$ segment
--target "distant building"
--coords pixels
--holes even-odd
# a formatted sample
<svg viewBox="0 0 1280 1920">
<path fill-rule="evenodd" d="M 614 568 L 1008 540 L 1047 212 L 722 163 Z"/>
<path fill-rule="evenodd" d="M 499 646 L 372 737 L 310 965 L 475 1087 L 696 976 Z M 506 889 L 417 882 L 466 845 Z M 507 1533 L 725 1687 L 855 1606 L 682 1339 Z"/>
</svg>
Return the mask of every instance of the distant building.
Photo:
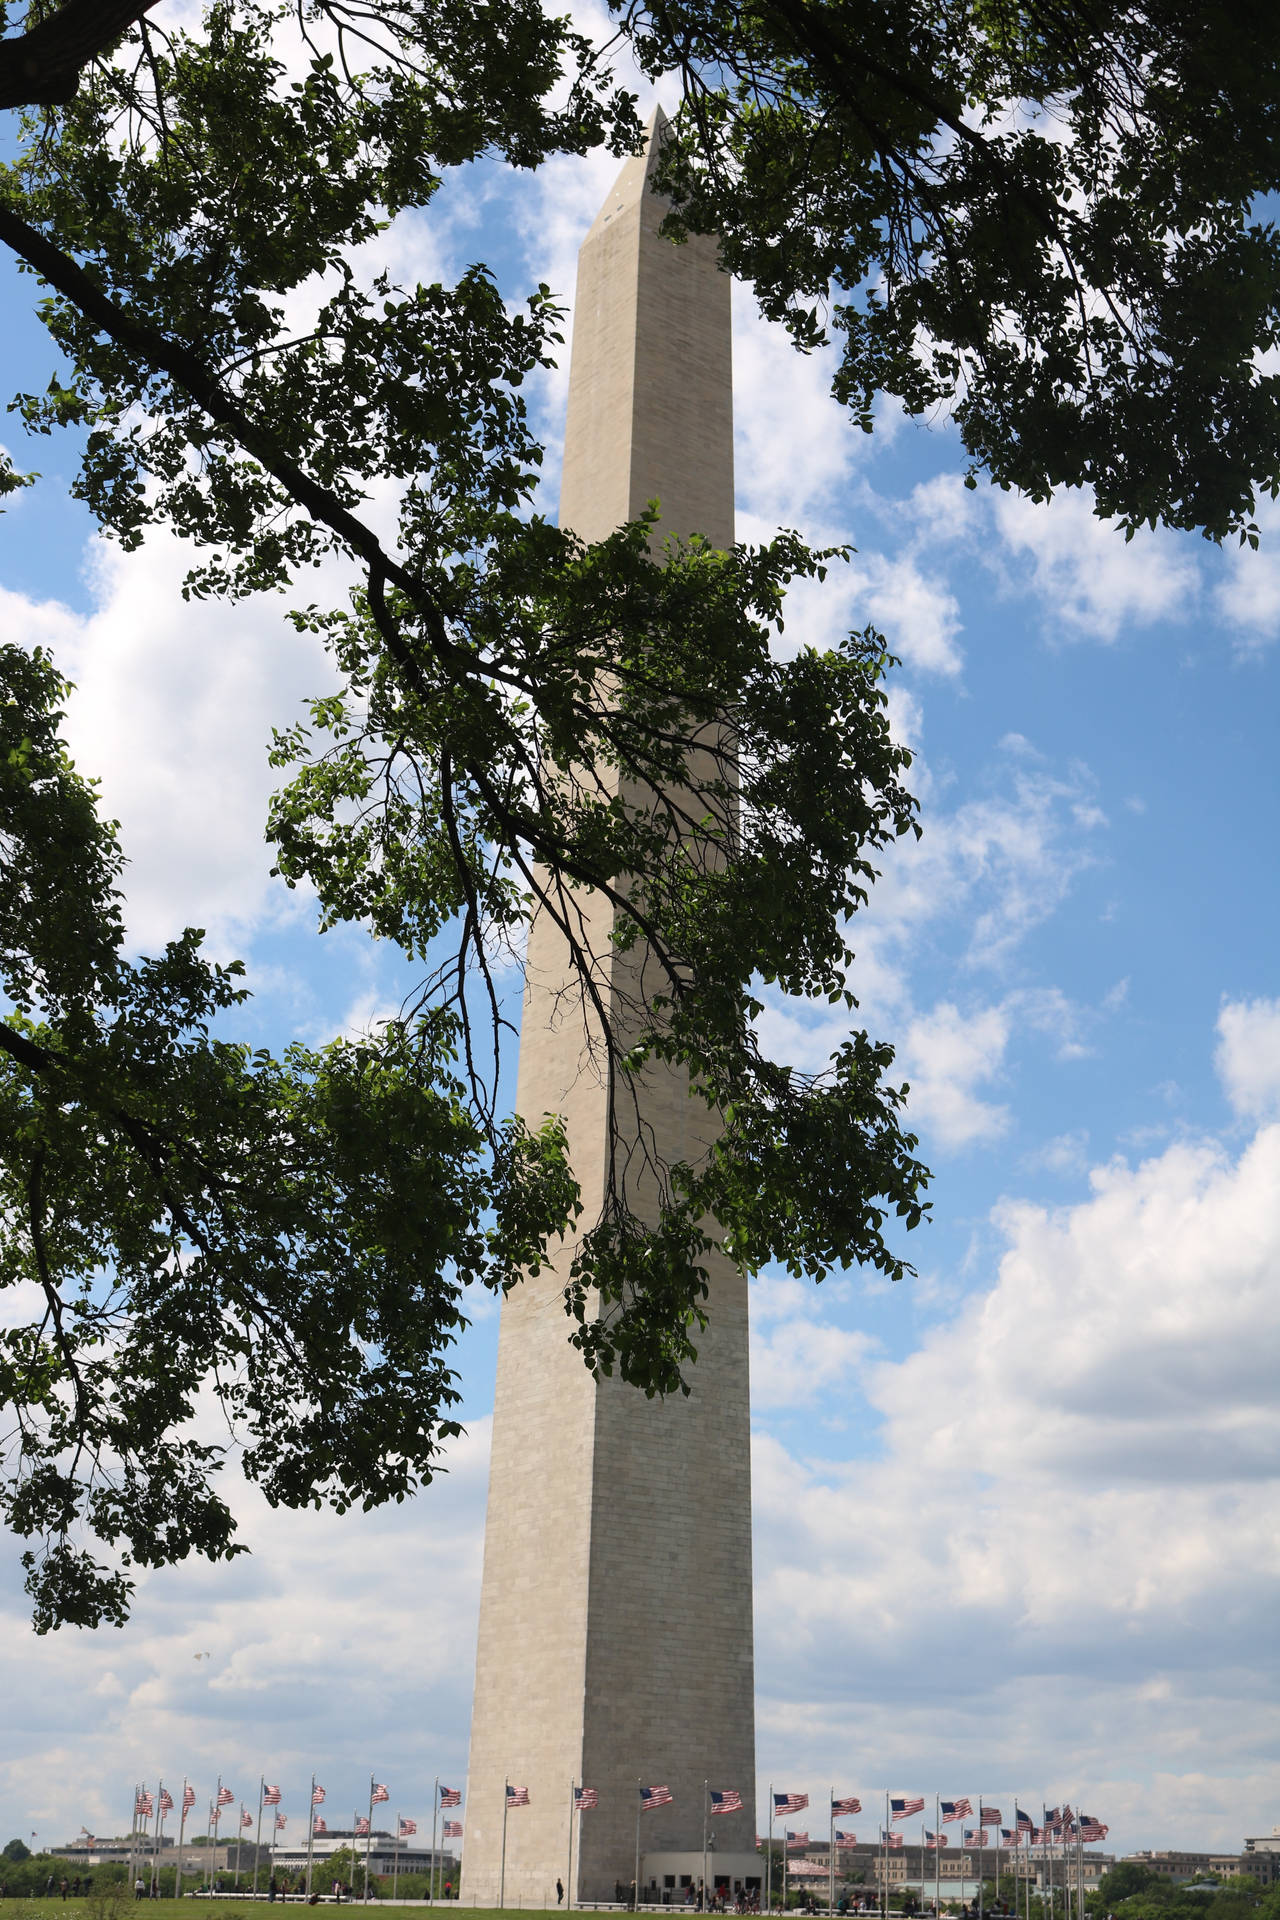
<svg viewBox="0 0 1280 1920">
<path fill-rule="evenodd" d="M 324 1834 L 315 1836 L 312 1848 L 313 1877 L 322 1871 L 324 1863 L 342 1849 L 351 1849 L 363 1865 L 368 1847 L 369 1872 L 380 1876 L 394 1873 L 430 1873 L 433 1864 L 443 1879 L 453 1878 L 456 1884 L 458 1860 L 454 1852 L 414 1844 L 398 1843 L 389 1831 L 375 1830 L 369 1835 L 358 1834 L 353 1830 L 330 1829 Z M 273 1857 L 275 1869 L 292 1874 L 306 1870 L 308 1849 L 304 1838 L 276 1848 Z"/>
<path fill-rule="evenodd" d="M 1124 1857 L 1125 1863 L 1143 1866 L 1173 1884 L 1184 1884 L 1201 1879 L 1220 1879 L 1240 1874 L 1249 1875 L 1267 1887 L 1280 1883 L 1280 1831 L 1265 1839 L 1246 1839 L 1240 1853 L 1202 1852 L 1175 1850 L 1142 1850 Z"/>
</svg>

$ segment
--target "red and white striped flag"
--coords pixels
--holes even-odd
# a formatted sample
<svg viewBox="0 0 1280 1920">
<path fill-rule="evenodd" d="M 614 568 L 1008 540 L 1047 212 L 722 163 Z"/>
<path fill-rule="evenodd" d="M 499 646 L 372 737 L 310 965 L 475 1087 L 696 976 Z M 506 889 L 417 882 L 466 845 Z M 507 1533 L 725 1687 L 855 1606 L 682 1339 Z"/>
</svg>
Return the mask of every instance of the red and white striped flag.
<svg viewBox="0 0 1280 1920">
<path fill-rule="evenodd" d="M 445 1786 L 440 1787 L 440 1804 L 442 1808 L 459 1806 L 461 1802 L 461 1790 L 451 1789 Z"/>
<path fill-rule="evenodd" d="M 980 1809 L 979 1818 L 981 1822 L 986 1823 L 999 1824 L 1002 1817 L 1000 1809 L 995 1807 L 983 1804 Z"/>
<path fill-rule="evenodd" d="M 964 1834 L 964 1845 L 968 1848 L 982 1849 L 988 1845 L 988 1835 L 986 1829 L 965 1829 Z"/>
<path fill-rule="evenodd" d="M 287 1826 L 287 1816 L 277 1811 L 275 1818 L 275 1829 L 282 1832 Z"/>
<path fill-rule="evenodd" d="M 281 1800 L 282 1793 L 279 1785 L 268 1785 L 264 1783 L 263 1790 L 263 1806 L 278 1806 Z"/>
<path fill-rule="evenodd" d="M 835 1834 L 835 1841 L 837 1846 L 855 1846 L 857 1842 L 856 1832 L 836 1829 Z"/>
<path fill-rule="evenodd" d="M 312 1806 L 318 1806 L 324 1803 L 326 1795 L 324 1786 L 316 1785 L 313 1789 L 311 1800 Z"/>
<path fill-rule="evenodd" d="M 968 1798 L 963 1797 L 954 1801 L 944 1800 L 940 1802 L 940 1814 L 943 1825 L 972 1816 L 972 1806 Z"/>
<path fill-rule="evenodd" d="M 710 1790 L 710 1811 L 712 1815 L 741 1811 L 742 1807 L 741 1793 L 736 1790 Z"/>
<path fill-rule="evenodd" d="M 861 1811 L 861 1802 L 857 1797 L 833 1798 L 831 1805 L 831 1814 L 846 1816 L 855 1815 Z"/>
<path fill-rule="evenodd" d="M 802 1848 L 809 1845 L 809 1832 L 799 1832 L 787 1830 L 785 1834 L 786 1845 L 788 1849 Z"/>
<path fill-rule="evenodd" d="M 386 1785 L 374 1784 L 372 1789 L 371 1798 L 372 1805 L 389 1801 L 389 1789 Z"/>
<path fill-rule="evenodd" d="M 183 1797 L 183 1806 L 184 1810 L 188 1811 L 196 1805 L 196 1794 L 194 1788 L 188 1784 L 184 1786 Z"/>
<path fill-rule="evenodd" d="M 399 1836 L 403 1838 L 416 1834 L 418 1830 L 416 1821 L 401 1816 L 398 1823 Z"/>
<path fill-rule="evenodd" d="M 924 1805 L 923 1797 L 891 1797 L 890 1802 L 890 1816 L 891 1824 L 895 1824 L 906 1818 L 923 1811 Z"/>
<path fill-rule="evenodd" d="M 313 1832 L 322 1836 L 327 1834 L 327 1824 L 324 1818 L 319 1818 L 314 1821 Z"/>
<path fill-rule="evenodd" d="M 529 1787 L 519 1787 L 508 1783 L 506 1787 L 506 1803 L 508 1807 L 526 1806 L 530 1804 Z"/>
<path fill-rule="evenodd" d="M 657 1785 L 649 1787 L 640 1787 L 641 1811 L 649 1811 L 673 1802 L 673 1795 L 667 1785 Z"/>
<path fill-rule="evenodd" d="M 152 1795 L 146 1791 L 144 1787 L 137 1792 L 135 1798 L 135 1816 L 139 1815 L 150 1816 L 154 1810 L 154 1804 Z"/>
<path fill-rule="evenodd" d="M 254 1824 L 254 1816 L 250 1811 L 242 1807 L 241 1809 L 240 1824 L 241 1828 L 251 1828 Z"/>
<path fill-rule="evenodd" d="M 355 1832 L 357 1836 L 362 1837 L 370 1835 L 370 1822 L 368 1816 L 357 1816 L 355 1824 Z"/>
<path fill-rule="evenodd" d="M 463 1835 L 463 1824 L 459 1821 L 446 1820 L 443 1824 L 443 1838 L 448 1839 L 461 1839 Z"/>
<path fill-rule="evenodd" d="M 789 1792 L 774 1792 L 774 1815 L 782 1815 L 798 1812 L 807 1808 L 809 1804 L 808 1794 Z"/>
<path fill-rule="evenodd" d="M 159 1791 L 159 1806 L 162 1814 L 173 1811 L 175 1803 L 170 1793 L 162 1786 Z"/>
<path fill-rule="evenodd" d="M 598 1809 L 599 1801 L 599 1794 L 597 1789 L 584 1786 L 574 1788 L 574 1806 L 576 1811 L 594 1810 Z"/>
<path fill-rule="evenodd" d="M 235 1795 L 230 1789 L 224 1786 L 219 1789 L 216 1804 L 221 1807 L 233 1804 L 235 1800 Z"/>
</svg>

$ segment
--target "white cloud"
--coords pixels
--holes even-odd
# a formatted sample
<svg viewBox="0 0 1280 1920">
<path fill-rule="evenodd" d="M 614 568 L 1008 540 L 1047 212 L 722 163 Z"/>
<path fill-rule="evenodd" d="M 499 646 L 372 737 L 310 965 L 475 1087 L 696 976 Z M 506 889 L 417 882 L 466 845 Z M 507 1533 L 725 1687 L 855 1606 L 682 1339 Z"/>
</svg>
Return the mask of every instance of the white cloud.
<svg viewBox="0 0 1280 1920">
<path fill-rule="evenodd" d="M 181 579 L 192 557 L 175 542 L 160 536 L 132 555 L 104 543 L 90 550 L 95 610 L 84 618 L 62 605 L 0 590 L 0 624 L 7 638 L 49 645 L 57 664 L 77 685 L 67 709 L 66 733 L 80 771 L 101 779 L 103 810 L 118 821 L 128 865 L 123 881 L 131 940 L 150 951 L 190 923 L 208 928 L 215 947 L 239 942 L 262 918 L 292 912 L 285 889 L 268 879 L 272 856 L 263 838 L 268 796 L 278 781 L 265 760 L 271 728 L 299 718 L 302 697 L 328 690 L 334 676 L 316 640 L 297 635 L 286 620 L 284 598 L 260 599 L 234 606 L 182 600 Z"/>
<path fill-rule="evenodd" d="M 1089 1793 L 1121 1846 L 1178 1840 L 1180 1820 L 1191 1816 L 1196 1845 L 1238 1844 L 1242 1831 L 1266 1831 L 1279 1784 L 1269 1672 L 1280 1533 L 1280 1419 L 1270 1361 L 1280 1339 L 1280 1127 L 1270 1127 L 1233 1160 L 1212 1142 L 1177 1145 L 1136 1167 L 1118 1163 L 1094 1171 L 1090 1198 L 1059 1210 L 1010 1201 L 994 1217 L 1004 1246 L 989 1285 L 902 1361 L 872 1361 L 860 1383 L 882 1420 L 873 1448 L 846 1462 L 815 1461 L 762 1432 L 756 1442 L 758 1664 L 770 1766 L 834 1768 L 854 1786 L 898 1775 L 963 1786 L 978 1764 L 992 1789 Z"/>
<path fill-rule="evenodd" d="M 1240 1115 L 1254 1118 L 1273 1115 L 1280 1106 L 1280 1000 L 1260 999 L 1224 1003 L 1217 1022 L 1219 1042 L 1214 1060 L 1218 1075 L 1234 1110 Z"/>
<path fill-rule="evenodd" d="M 1224 548 L 1222 558 L 1223 576 L 1216 589 L 1215 602 L 1223 617 L 1240 632 L 1243 651 L 1257 652 L 1280 636 L 1280 503 L 1265 499 L 1260 502 L 1254 515 L 1262 537 L 1257 551 L 1240 545 Z"/>
<path fill-rule="evenodd" d="M 979 1098 L 975 1090 L 999 1076 L 1010 1035 L 1010 1017 L 1006 1007 L 988 1007 L 966 1015 L 952 1002 L 943 1002 L 909 1022 L 899 1048 L 895 1065 L 910 1085 L 908 1112 L 912 1126 L 924 1126 L 943 1147 L 956 1148 L 997 1139 L 1007 1130 L 1010 1118 L 1008 1108 Z"/>
<path fill-rule="evenodd" d="M 1070 492 L 1041 505 L 1016 494 L 997 493 L 992 500 L 996 527 L 1012 555 L 1030 563 L 1034 585 L 1045 603 L 1045 618 L 1059 635 L 1064 627 L 1111 641 L 1124 626 L 1185 619 L 1198 599 L 1200 575 L 1196 564 L 1178 545 L 1176 535 L 1143 531 L 1127 542 L 1112 524 L 1096 518 L 1088 498 Z"/>
</svg>

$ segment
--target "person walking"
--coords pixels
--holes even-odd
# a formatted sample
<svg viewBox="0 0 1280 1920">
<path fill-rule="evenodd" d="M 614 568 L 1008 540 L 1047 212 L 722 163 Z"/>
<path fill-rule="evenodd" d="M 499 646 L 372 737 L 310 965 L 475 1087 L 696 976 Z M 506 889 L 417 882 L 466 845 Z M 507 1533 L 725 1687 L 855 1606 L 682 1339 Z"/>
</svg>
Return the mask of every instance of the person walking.
<svg viewBox="0 0 1280 1920">
<path fill-rule="evenodd" d="M 561 1879 L 558 1876 L 556 1882 L 557 1908 L 562 1905 L 564 1894 L 564 1887 Z"/>
</svg>

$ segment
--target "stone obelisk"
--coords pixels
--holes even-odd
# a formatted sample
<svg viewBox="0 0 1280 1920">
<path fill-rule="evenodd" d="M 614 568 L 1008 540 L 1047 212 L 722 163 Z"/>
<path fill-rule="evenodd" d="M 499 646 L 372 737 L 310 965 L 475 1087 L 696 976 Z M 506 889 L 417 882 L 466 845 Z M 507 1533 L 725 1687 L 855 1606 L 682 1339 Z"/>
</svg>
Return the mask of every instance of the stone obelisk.
<svg viewBox="0 0 1280 1920">
<path fill-rule="evenodd" d="M 713 1262 L 709 1315 L 687 1397 L 655 1402 L 615 1379 L 594 1382 L 569 1340 L 562 1295 L 571 1249 L 507 1297 L 502 1309 L 463 1857 L 464 1902 L 542 1905 L 569 1871 L 572 1784 L 595 1789 L 599 1804 L 574 1820 L 571 1899 L 610 1899 L 633 1878 L 639 1784 L 668 1786 L 672 1802 L 641 1817 L 643 1852 L 702 1851 L 705 1785 L 740 1792 L 743 1811 L 713 1821 L 716 1852 L 753 1852 L 755 1825 L 747 1313 L 745 1281 L 724 1261 Z M 587 540 L 600 539 L 659 499 L 662 535 L 702 533 L 722 547 L 734 539 L 730 290 L 709 239 L 676 246 L 658 233 L 665 206 L 649 186 L 664 124 L 656 115 L 644 154 L 626 162 L 581 248 L 575 305 L 560 521 Z M 607 1073 L 568 977 L 562 938 L 544 915 L 531 927 L 516 1106 L 535 1125 L 547 1111 L 564 1115 L 587 1225 L 597 1216 L 608 1168 Z M 645 1082 L 642 1119 L 668 1162 L 698 1156 L 706 1113 L 672 1074 Z M 603 968 L 635 962 L 610 959 L 608 906 L 589 894 L 576 900 Z M 529 1790 L 529 1805 L 512 1808 L 503 1827 L 506 1783 Z"/>
</svg>

